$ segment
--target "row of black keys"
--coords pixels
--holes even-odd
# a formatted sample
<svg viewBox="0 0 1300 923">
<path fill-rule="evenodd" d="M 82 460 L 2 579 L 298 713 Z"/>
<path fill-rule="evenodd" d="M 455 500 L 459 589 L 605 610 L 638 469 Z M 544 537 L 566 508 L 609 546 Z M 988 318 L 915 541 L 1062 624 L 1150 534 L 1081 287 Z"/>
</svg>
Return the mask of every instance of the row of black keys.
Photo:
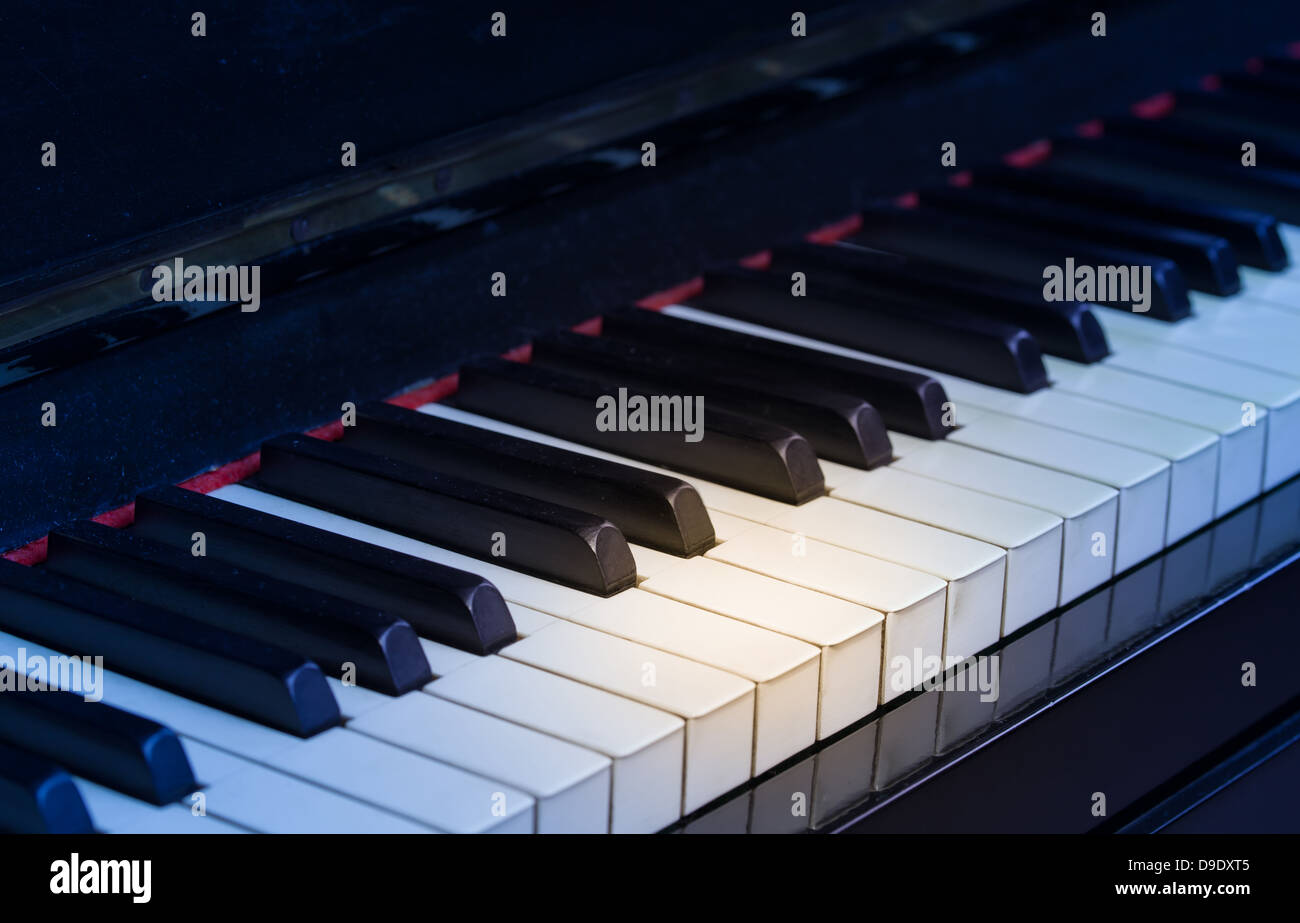
<svg viewBox="0 0 1300 923">
<path fill-rule="evenodd" d="M 1025 393 L 1045 385 L 1041 351 L 1088 363 L 1106 356 L 1106 342 L 1088 306 L 1042 302 L 1041 268 L 1067 252 L 1082 261 L 1153 265 L 1157 289 L 1152 315 L 1171 321 L 1187 315 L 1187 285 L 1222 295 L 1237 290 L 1237 262 L 1273 271 L 1287 264 L 1274 219 L 1254 206 L 1300 221 L 1295 81 L 1274 73 L 1270 83 L 1225 81 L 1231 94 L 1183 94 L 1171 119 L 1108 121 L 1106 141 L 1062 141 L 1046 169 L 977 171 L 975 189 L 925 191 L 920 209 L 870 211 L 854 248 L 797 245 L 774 251 L 768 272 L 727 269 L 708 274 L 697 307 L 862 348 Z M 172 488 L 139 498 L 136 527 L 127 533 L 84 522 L 51 534 L 48 568 L 0 567 L 0 627 L 64 650 L 101 651 L 115 670 L 298 735 L 311 735 L 340 721 L 322 670 L 354 662 L 361 684 L 392 694 L 414 689 L 430 678 L 416 634 L 482 654 L 512 641 L 515 628 L 497 589 L 477 576 Z M 796 504 L 822 493 L 817 455 L 867 469 L 890 460 L 887 426 L 925 438 L 942 438 L 943 389 L 927 375 L 856 361 L 638 311 L 606 315 L 601 340 L 560 333 L 536 341 L 532 366 L 490 360 L 463 368 L 460 406 Z M 710 547 L 714 532 L 696 492 L 680 480 L 382 405 L 371 405 L 341 446 L 290 435 L 267 443 L 257 486 L 479 556 L 495 531 L 511 535 L 512 554 L 501 563 L 607 596 L 635 583 L 627 538 L 685 557 Z M 71 695 L 27 692 L 0 696 L 0 738 L 65 762 L 147 800 L 166 803 L 194 787 L 179 743 L 155 723 Z M 593 401 L 616 385 L 638 393 L 703 394 L 706 439 L 693 445 L 676 433 L 602 433 L 593 428 Z M 58 794 L 39 755 L 0 744 L 6 784 Z M 1276 166 L 1249 172 L 1225 160 L 1236 130 L 1261 140 Z M 792 304 L 787 272 L 807 276 L 810 292 Z M 212 557 L 189 553 L 199 531 Z"/>
</svg>

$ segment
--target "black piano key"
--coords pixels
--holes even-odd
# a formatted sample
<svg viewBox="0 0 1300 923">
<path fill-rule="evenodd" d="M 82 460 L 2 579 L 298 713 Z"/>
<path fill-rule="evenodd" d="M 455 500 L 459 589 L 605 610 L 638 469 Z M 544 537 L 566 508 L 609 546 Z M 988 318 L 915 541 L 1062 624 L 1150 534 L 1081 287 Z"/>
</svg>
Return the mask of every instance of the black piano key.
<svg viewBox="0 0 1300 923">
<path fill-rule="evenodd" d="M 26 834 L 89 834 L 94 832 L 92 822 L 83 800 L 71 776 L 47 759 L 15 747 L 0 742 L 0 832 Z"/>
<path fill-rule="evenodd" d="M 295 582 L 405 619 L 420 636 L 477 654 L 492 653 L 517 639 L 515 625 L 502 595 L 490 581 L 474 574 L 175 487 L 167 487 L 147 492 L 136 499 L 134 534 L 189 549 L 195 532 L 203 533 L 207 556 L 284 580 Z"/>
<path fill-rule="evenodd" d="M 1064 266 L 1067 258 L 1073 258 L 1076 266 L 1151 266 L 1151 286 L 1148 317 L 1173 321 L 1189 316 L 1191 311 L 1186 282 L 1177 264 L 1158 255 L 1094 244 L 1074 237 L 1043 231 L 1032 232 L 1015 228 L 1004 223 L 941 212 L 923 207 L 904 209 L 867 209 L 863 214 L 863 226 L 848 242 L 962 268 L 969 272 L 1004 278 L 1043 291 L 1045 269 L 1049 266 Z M 1133 306 L 1125 300 L 1097 300 L 1093 302 L 1128 311 Z"/>
<path fill-rule="evenodd" d="M 309 657 L 327 674 L 347 677 L 346 663 L 354 664 L 357 684 L 393 695 L 417 689 L 432 679 L 427 659 L 411 626 L 397 617 L 322 593 L 137 536 L 88 521 L 51 531 L 47 567 L 69 577 L 126 595 L 136 600 Z"/>
<path fill-rule="evenodd" d="M 679 556 L 691 556 L 707 550 L 715 544 L 714 529 L 699 493 L 685 481 L 647 470 L 549 446 L 376 401 L 358 408 L 357 425 L 346 430 L 343 445 L 430 468 L 453 476 L 480 480 L 492 486 L 581 510 L 613 522 L 629 540 Z"/>
<path fill-rule="evenodd" d="M 1237 256 L 1227 241 L 1220 237 L 1192 230 L 1097 211 L 1089 207 L 1047 200 L 1024 194 L 977 187 L 964 189 L 941 187 L 923 190 L 920 194 L 921 204 L 943 211 L 986 218 L 1014 225 L 1018 229 L 1051 231 L 1106 245 L 1112 245 L 1160 255 L 1177 262 L 1190 287 L 1220 296 L 1232 295 L 1240 290 Z"/>
<path fill-rule="evenodd" d="M 1055 143 L 1051 165 L 1106 181 L 1133 183 L 1160 194 L 1181 195 L 1193 200 L 1206 199 L 1228 205 L 1265 212 L 1291 223 L 1300 222 L 1300 174 L 1264 166 L 1242 167 L 1239 150 L 1236 157 L 1211 158 L 1161 144 L 1117 138 L 1080 139 L 1067 138 Z"/>
<path fill-rule="evenodd" d="M 865 297 L 886 297 L 927 309 L 936 305 L 977 314 L 1026 328 L 1035 338 L 1044 352 L 1082 363 L 1098 362 L 1110 354 L 1105 334 L 1088 304 L 1072 301 L 1046 302 L 1039 291 L 1002 280 L 960 273 L 942 265 L 869 250 L 849 244 L 826 246 L 807 243 L 773 249 L 770 270 L 781 275 L 801 270 L 812 277 L 863 292 Z"/>
<path fill-rule="evenodd" d="M 1262 100 L 1276 100 L 1280 102 L 1293 104 L 1300 103 L 1300 75 L 1287 74 L 1274 71 L 1260 73 L 1230 72 L 1220 75 L 1219 80 L 1222 89 L 1230 98 L 1239 94 L 1245 96 Z"/>
<path fill-rule="evenodd" d="M 534 339 L 531 362 L 536 365 L 603 381 L 612 388 L 623 387 L 640 394 L 688 393 L 702 396 L 706 405 L 784 425 L 805 437 L 820 457 L 855 467 L 870 469 L 890 462 L 892 452 L 885 426 L 878 412 L 860 397 L 811 386 L 785 375 L 760 377 L 747 374 L 739 363 L 728 364 L 723 355 L 711 366 L 701 367 L 694 359 L 654 345 L 562 332 Z"/>
<path fill-rule="evenodd" d="M 320 506 L 372 524 L 602 596 L 609 596 L 636 584 L 635 564 L 624 535 L 610 522 L 598 516 L 479 482 L 443 474 L 307 436 L 280 436 L 263 445 L 257 485 L 283 496 Z"/>
<path fill-rule="evenodd" d="M 1161 119 L 1146 119 L 1130 116 L 1108 119 L 1105 123 L 1105 135 L 1114 138 L 1163 144 L 1231 164 L 1240 162 L 1243 141 L 1250 140 L 1256 144 L 1257 165 L 1293 170 L 1300 169 L 1300 146 L 1266 127 L 1251 129 L 1248 139 L 1242 133 L 1199 123 L 1191 117 L 1181 116 L 1176 112 Z"/>
<path fill-rule="evenodd" d="M 734 362 L 743 362 L 756 374 L 781 374 L 813 384 L 861 396 L 879 411 L 888 429 L 927 439 L 942 439 L 950 429 L 943 424 L 944 406 L 948 401 L 942 385 L 931 376 L 891 366 L 827 354 L 820 351 L 698 323 L 639 308 L 629 308 L 602 316 L 604 335 L 668 347 L 705 365 L 721 354 Z"/>
<path fill-rule="evenodd" d="M 63 767 L 90 780 L 157 805 L 176 801 L 196 789 L 195 779 L 179 738 L 169 729 L 153 721 L 87 698 L 95 692 L 86 683 L 76 692 L 36 685 L 37 678 L 24 676 L 6 666 L 0 673 L 0 740 L 59 763 Z"/>
<path fill-rule="evenodd" d="M 1258 60 L 1261 74 L 1280 74 L 1300 78 L 1300 58 L 1295 58 L 1269 55 L 1263 57 Z"/>
<path fill-rule="evenodd" d="M 1225 152 L 1228 162 L 1240 165 L 1241 141 L 1263 139 L 1293 147 L 1300 144 L 1300 121 L 1296 106 L 1273 99 L 1260 99 L 1239 93 L 1196 91 L 1181 91 L 1176 95 L 1173 115 L 1192 124 L 1237 134 L 1241 137 L 1233 151 Z"/>
<path fill-rule="evenodd" d="M 1029 193 L 1049 199 L 1084 205 L 1138 218 L 1192 228 L 1222 237 L 1230 243 L 1244 265 L 1271 271 L 1280 271 L 1289 265 L 1288 255 L 1279 233 L 1277 219 L 1267 214 L 1156 194 L 1131 184 L 1107 183 L 1080 175 L 1072 175 L 1052 169 L 1050 164 L 1030 169 L 994 168 L 978 171 L 975 178 L 978 185 Z M 1149 120 L 1133 119 L 1143 124 L 1157 124 Z"/>
<path fill-rule="evenodd" d="M 601 382 L 505 360 L 481 360 L 462 366 L 455 404 L 467 410 L 564 439 L 681 471 L 784 502 L 799 504 L 824 494 L 824 481 L 814 450 L 804 438 L 787 428 L 705 406 L 696 433 L 667 430 L 628 429 L 619 418 L 619 395 L 609 393 Z M 604 428 L 597 423 L 608 415 L 610 427 Z"/>
<path fill-rule="evenodd" d="M 741 269 L 706 272 L 703 291 L 682 300 L 690 306 L 944 371 L 993 386 L 1027 394 L 1049 384 L 1037 342 L 1024 328 L 954 310 L 917 311 L 913 305 L 861 297 L 852 291 L 827 285 L 813 286 L 802 296 L 793 295 L 790 276 Z"/>
<path fill-rule="evenodd" d="M 302 737 L 309 736 L 340 723 L 339 709 L 319 667 L 301 655 L 140 603 L 48 572 L 0 560 L 0 627 L 62 651 L 91 651 L 104 656 L 108 669 Z"/>
</svg>

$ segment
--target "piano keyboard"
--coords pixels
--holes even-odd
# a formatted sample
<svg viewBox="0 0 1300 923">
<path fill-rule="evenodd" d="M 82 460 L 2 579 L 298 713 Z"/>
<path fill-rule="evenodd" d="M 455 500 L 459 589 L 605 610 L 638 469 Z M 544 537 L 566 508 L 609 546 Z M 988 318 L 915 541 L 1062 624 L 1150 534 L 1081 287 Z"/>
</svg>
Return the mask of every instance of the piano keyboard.
<svg viewBox="0 0 1300 923">
<path fill-rule="evenodd" d="M 656 832 L 887 707 L 916 686 L 1089 593 L 1300 473 L 1300 277 L 1285 257 L 1300 241 L 1296 164 L 1237 167 L 1235 147 L 1206 152 L 1194 129 L 1229 122 L 1252 137 L 1289 137 L 1295 105 L 1244 86 L 1227 91 L 1259 105 L 1224 112 L 1209 94 L 1180 94 L 1171 120 L 1114 119 L 1100 137 L 1058 139 L 1042 165 L 978 168 L 952 185 L 869 211 L 856 231 L 836 243 L 784 245 L 741 266 L 716 268 L 670 305 L 611 311 L 593 336 L 559 330 L 537 338 L 528 361 L 468 361 L 452 397 L 416 408 L 366 404 L 336 442 L 289 434 L 266 442 L 257 475 L 203 495 L 173 487 L 144 493 L 124 530 L 84 521 L 53 531 L 44 564 L 0 563 L 0 680 L 17 686 L 49 677 L 58 691 L 0 696 L 0 824 L 17 830 L 133 832 Z M 1043 270 L 1066 260 L 1151 269 L 1147 311 L 1115 299 L 1044 301 Z M 682 427 L 639 431 L 597 425 L 602 398 L 676 398 Z M 86 652 L 105 656 L 99 684 L 46 666 Z M 907 759 L 881 752 L 876 773 L 896 780 Z M 989 714 L 1023 700 L 1012 687 Z"/>
</svg>

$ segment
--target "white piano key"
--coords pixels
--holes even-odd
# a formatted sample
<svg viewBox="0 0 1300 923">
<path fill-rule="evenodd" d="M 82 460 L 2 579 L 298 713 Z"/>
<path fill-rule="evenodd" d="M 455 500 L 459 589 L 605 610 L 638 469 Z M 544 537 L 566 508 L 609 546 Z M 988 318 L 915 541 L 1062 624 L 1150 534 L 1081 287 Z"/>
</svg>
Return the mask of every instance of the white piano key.
<svg viewBox="0 0 1300 923">
<path fill-rule="evenodd" d="M 220 829 L 230 824 L 259 833 L 385 832 L 404 833 L 428 833 L 430 829 L 273 770 L 184 736 L 180 740 L 203 794 L 201 802 L 194 794 L 180 801 L 181 811 L 152 805 L 93 784 L 98 829 L 108 832 L 244 832 L 236 829 Z M 202 823 L 205 815 L 218 821 L 215 826 Z M 202 813 L 192 813 L 201 805 Z M 186 822 L 190 817 L 201 823 Z"/>
<path fill-rule="evenodd" d="M 1160 551 L 1164 547 L 1169 502 L 1171 467 L 1167 460 L 1118 445 L 1050 428 L 1015 417 L 982 411 L 973 421 L 960 427 L 947 438 L 953 442 L 1099 482 L 1119 491 L 1115 544 L 1108 552 L 1113 554 L 1117 573 Z"/>
<path fill-rule="evenodd" d="M 466 665 L 482 659 L 483 655 L 478 655 L 456 648 L 426 639 L 421 637 L 420 642 L 422 649 L 429 661 L 431 670 L 435 678 L 444 676 Z"/>
<path fill-rule="evenodd" d="M 1107 335 L 1117 332 L 1169 346 L 1176 346 L 1284 374 L 1294 374 L 1296 367 L 1296 348 L 1295 331 L 1288 316 L 1285 323 L 1278 322 L 1278 316 L 1287 312 L 1274 312 L 1265 305 L 1233 305 L 1233 310 L 1207 312 L 1176 323 L 1169 323 L 1117 310 L 1097 310 L 1095 314 Z"/>
<path fill-rule="evenodd" d="M 884 615 L 873 609 L 703 557 L 694 557 L 643 582 L 641 589 L 794 637 L 820 649 L 820 674 L 817 725 L 817 739 L 827 737 L 875 710 L 878 704 L 883 637 Z"/>
<path fill-rule="evenodd" d="M 1286 250 L 1290 253 L 1294 254 L 1300 252 L 1300 226 L 1288 223 L 1278 222 L 1277 227 L 1279 235 Z M 1293 266 L 1289 271 L 1294 272 L 1296 267 Z"/>
<path fill-rule="evenodd" d="M 198 787 L 205 788 L 253 765 L 250 761 L 202 742 L 181 736 L 180 740 Z"/>
<path fill-rule="evenodd" d="M 1044 363 L 1057 388 L 1212 430 L 1219 435 L 1218 479 L 1216 484 L 1214 514 L 1216 519 L 1258 495 L 1263 480 L 1267 409 L 1259 408 L 1259 425 L 1245 426 L 1239 401 L 1173 383 L 1158 380 L 1113 366 L 1102 364 L 1084 365 L 1053 357 L 1044 357 Z"/>
<path fill-rule="evenodd" d="M 179 804 L 158 806 L 137 799 L 85 779 L 74 777 L 74 781 L 82 797 L 95 829 L 105 834 L 148 833 L 179 834 L 238 834 L 254 832 L 208 814 L 194 814 L 192 806 Z"/>
<path fill-rule="evenodd" d="M 515 603 L 508 603 L 508 608 L 515 623 L 517 632 L 520 637 L 525 637 L 554 622 L 554 617 L 535 609 Z"/>
<path fill-rule="evenodd" d="M 987 494 L 890 467 L 871 472 L 860 472 L 831 493 L 833 498 L 871 508 L 993 545 L 1005 551 L 1004 596 L 997 621 L 998 635 L 1009 633 L 1058 605 L 1062 567 L 1063 521 L 1050 513 Z M 954 655 L 969 656 L 988 644 L 968 650 L 969 643 L 987 638 L 988 625 L 981 633 L 968 624 Z M 920 558 L 925 545 L 914 535 L 910 559 Z M 958 584 L 958 591 L 969 595 L 958 603 L 969 606 L 974 585 Z M 957 574 L 971 564 L 957 565 L 951 557 L 944 570 Z M 895 544 L 901 549 L 905 540 L 901 533 Z M 950 586 L 949 610 L 955 610 Z M 935 564 L 927 568 L 940 577 Z M 922 568 L 918 559 L 909 565 Z"/>
<path fill-rule="evenodd" d="M 1010 633 L 1056 607 L 1059 598 L 1062 566 L 1063 520 L 1045 511 L 890 467 L 864 473 L 831 493 L 834 498 L 911 519 L 998 546 L 1006 551 L 1004 616 L 1000 621 L 1001 634 Z"/>
<path fill-rule="evenodd" d="M 595 751 L 612 760 L 610 828 L 613 833 L 648 833 L 661 829 L 680 817 L 683 794 L 685 723 L 681 717 L 567 678 L 495 655 L 483 659 L 426 687 L 429 693 Z"/>
<path fill-rule="evenodd" d="M 428 833 L 429 829 L 389 813 L 319 787 L 194 740 L 182 737 L 182 744 L 203 794 L 202 805 L 207 814 L 256 832 L 267 833 L 373 833 L 377 832 Z M 362 690 L 386 702 L 396 700 L 368 690 Z M 195 799 L 182 799 L 182 805 L 190 807 Z"/>
<path fill-rule="evenodd" d="M 1289 272 L 1271 272 L 1251 267 L 1241 266 L 1238 271 L 1243 285 L 1242 296 L 1244 300 L 1257 300 L 1267 302 L 1285 310 L 1293 310 L 1300 311 L 1300 279 L 1293 270 Z"/>
<path fill-rule="evenodd" d="M 116 832 L 130 834 L 158 834 L 162 835 L 185 834 L 236 834 L 250 832 L 235 825 L 211 816 L 194 815 L 191 808 L 181 805 L 169 805 L 161 808 L 142 818 L 141 822 L 129 825 Z"/>
<path fill-rule="evenodd" d="M 914 687 L 920 681 L 941 671 L 948 584 L 932 575 L 867 556 L 817 540 L 765 526 L 758 526 L 708 551 L 708 557 L 883 612 L 885 619 L 880 699 L 883 703 Z"/>
<path fill-rule="evenodd" d="M 1058 604 L 1064 605 L 1104 582 L 1113 575 L 1119 492 L 1103 484 L 949 441 L 929 441 L 891 434 L 899 455 L 890 467 L 991 494 L 1044 510 L 1063 519 L 1061 587 Z M 1104 554 L 1093 554 L 1094 548 L 1102 548 Z"/>
<path fill-rule="evenodd" d="M 819 665 L 818 648 L 790 637 L 638 589 L 620 593 L 566 618 L 570 621 L 740 676 L 756 686 L 752 774 L 757 775 L 812 744 L 816 738 Z"/>
<path fill-rule="evenodd" d="M 430 403 L 417 408 L 420 412 L 551 446 L 656 472 L 685 480 L 695 487 L 711 516 L 714 511 L 720 511 L 741 519 L 763 523 L 789 506 L 781 502 L 701 479 L 693 475 L 686 475 L 582 445 L 437 403 Z"/>
<path fill-rule="evenodd" d="M 327 681 L 338 703 L 340 712 L 345 720 L 350 720 L 395 700 L 392 696 L 352 684 L 346 684 L 336 677 L 327 677 Z"/>
<path fill-rule="evenodd" d="M 514 788 L 343 728 L 335 728 L 301 742 L 297 747 L 273 755 L 267 762 L 275 768 L 447 833 L 530 833 L 535 827 L 535 804 L 532 797 Z"/>
<path fill-rule="evenodd" d="M 488 778 L 500 780 L 531 795 L 537 801 L 537 833 L 605 833 L 609 828 L 611 759 L 600 754 L 497 717 L 421 692 L 409 693 L 349 724 L 349 728 Z"/>
<path fill-rule="evenodd" d="M 1191 292 L 1193 315 L 1185 323 L 1192 329 L 1202 329 L 1233 334 L 1242 333 L 1249 335 L 1260 332 L 1295 342 L 1300 336 L 1300 317 L 1294 312 L 1247 292 L 1232 296 L 1216 296 L 1201 292 Z"/>
<path fill-rule="evenodd" d="M 1052 389 L 1021 395 L 946 376 L 940 377 L 951 400 L 956 403 L 958 420 L 967 404 L 1108 442 L 1166 459 L 1171 465 L 1165 544 L 1171 544 L 1210 522 L 1214 516 L 1214 501 L 1218 478 L 1219 438 L 1213 431 Z"/>
<path fill-rule="evenodd" d="M 262 766 L 250 765 L 247 769 L 224 779 L 203 792 L 205 809 L 210 815 L 261 833 L 326 834 L 435 833 L 434 829 L 302 780 Z M 431 698 L 419 692 L 410 694 Z"/>
<path fill-rule="evenodd" d="M 675 566 L 686 558 L 684 558 L 633 543 L 628 543 L 635 561 L 638 581 L 643 581 L 665 570 Z"/>
<path fill-rule="evenodd" d="M 1262 426 L 1266 429 L 1263 490 L 1271 489 L 1300 471 L 1300 374 L 1285 375 L 1173 346 L 1162 346 L 1157 342 L 1113 331 L 1108 334 L 1114 353 L 1103 362 L 1143 375 L 1230 397 L 1240 402 L 1240 412 L 1246 425 Z M 1252 408 L 1268 411 L 1253 424 L 1249 423 Z"/>
<path fill-rule="evenodd" d="M 1021 460 L 1097 481 L 1120 490 L 1116 567 L 1120 570 L 1162 549 L 1169 506 L 1171 466 L 1168 459 L 1002 414 L 964 406 L 957 412 L 959 429 L 947 438 Z M 820 341 L 681 306 L 669 306 L 664 312 L 672 316 L 837 354 L 908 368 L 914 367 Z M 976 430 L 971 427 L 976 421 L 982 425 Z M 1002 442 L 990 436 L 1003 435 Z"/>
<path fill-rule="evenodd" d="M 559 622 L 503 650 L 502 655 L 677 715 L 685 721 L 685 750 L 682 813 L 688 813 L 750 778 L 753 757 L 755 685 L 735 675 L 660 650 L 571 623 Z"/>
<path fill-rule="evenodd" d="M 709 515 L 715 530 L 715 537 L 717 542 L 725 541 L 752 527 L 754 521 L 745 519 L 714 509 L 709 509 Z"/>
<path fill-rule="evenodd" d="M 203 794 L 203 809 L 210 815 L 256 832 L 265 833 L 428 833 L 432 830 L 390 813 L 319 787 L 194 740 L 182 737 L 182 744 Z M 384 703 L 398 700 L 367 690 L 362 690 Z M 192 797 L 181 804 L 188 807 L 194 802 Z"/>
<path fill-rule="evenodd" d="M 1012 619 L 1020 615 L 1014 610 L 1021 598 L 1006 585 L 1007 553 L 1002 547 L 879 510 L 833 498 L 819 498 L 792 510 L 772 525 L 933 575 L 948 583 L 944 657 L 945 664 L 955 663 L 995 643 L 1002 634 L 1004 599 L 1012 608 Z M 854 471 L 854 475 L 871 476 L 877 472 Z"/>
</svg>

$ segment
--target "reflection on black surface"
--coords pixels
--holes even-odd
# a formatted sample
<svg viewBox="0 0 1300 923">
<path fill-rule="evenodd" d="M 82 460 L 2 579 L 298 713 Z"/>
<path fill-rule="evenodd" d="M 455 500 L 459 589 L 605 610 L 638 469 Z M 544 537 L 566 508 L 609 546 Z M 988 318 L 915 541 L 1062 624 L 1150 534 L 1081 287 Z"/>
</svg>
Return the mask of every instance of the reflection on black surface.
<svg viewBox="0 0 1300 923">
<path fill-rule="evenodd" d="M 985 651 L 983 657 L 997 657 L 997 696 L 994 700 L 969 681 L 961 692 L 948 688 L 915 692 L 712 804 L 672 829 L 686 833 L 747 833 L 805 832 L 830 826 L 843 815 L 868 813 L 876 804 L 897 796 L 952 761 L 1098 675 L 1135 648 L 1196 617 L 1218 599 L 1300 545 L 1300 482 L 1297 478 L 1122 575 L 1063 610 L 1040 619 Z"/>
</svg>

